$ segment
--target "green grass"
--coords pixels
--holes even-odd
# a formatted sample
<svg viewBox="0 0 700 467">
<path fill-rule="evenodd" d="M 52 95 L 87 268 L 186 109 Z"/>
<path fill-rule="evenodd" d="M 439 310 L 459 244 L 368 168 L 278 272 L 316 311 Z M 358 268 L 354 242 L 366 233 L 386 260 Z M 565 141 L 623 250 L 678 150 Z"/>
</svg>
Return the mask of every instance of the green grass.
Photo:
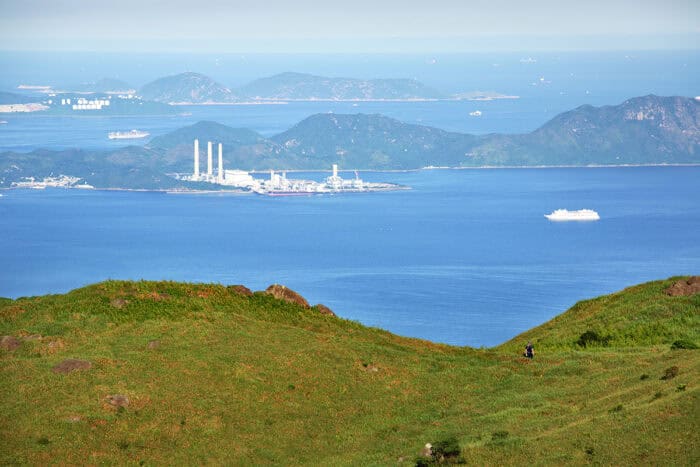
<svg viewBox="0 0 700 467">
<path fill-rule="evenodd" d="M 562 315 L 494 349 L 457 348 L 399 336 L 301 308 L 260 294 L 245 298 L 220 285 L 161 282 L 104 282 L 65 294 L 0 301 L 0 335 L 26 336 L 41 335 L 41 339 L 26 339 L 16 351 L 0 350 L 0 464 L 230 464 L 413 465 L 424 444 L 456 439 L 468 464 L 629 464 L 697 465 L 700 461 L 700 390 L 700 350 L 670 350 L 674 341 L 700 342 L 700 297 L 668 297 L 662 292 L 674 279 L 635 286 L 613 295 L 581 302 Z M 91 360 L 93 369 L 60 375 L 50 369 L 67 357 Z M 581 347 L 575 343 L 587 329 L 608 337 L 606 345 Z M 131 404 L 119 411 L 105 401 L 110 394 L 126 394 Z M 528 338 L 534 342 L 537 354 L 533 361 L 519 357 Z M 678 368 L 676 377 L 661 380 L 671 366 Z M 146 346 L 153 339 L 161 342 L 154 350 Z"/>
</svg>

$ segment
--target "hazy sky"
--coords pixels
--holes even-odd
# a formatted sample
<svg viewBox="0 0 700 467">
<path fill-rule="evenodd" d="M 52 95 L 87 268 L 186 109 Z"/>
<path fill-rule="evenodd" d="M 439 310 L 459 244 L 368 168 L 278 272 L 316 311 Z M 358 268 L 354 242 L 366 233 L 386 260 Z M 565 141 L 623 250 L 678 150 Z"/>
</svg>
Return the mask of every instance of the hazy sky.
<svg viewBox="0 0 700 467">
<path fill-rule="evenodd" d="M 700 48 L 700 0 L 346 0 L 341 2 L 332 0 L 153 0 L 86 1 L 82 0 L 0 0 L 0 48 L 7 50 L 114 50 L 171 51 L 184 50 L 254 52 L 355 52 L 472 51 L 482 49 L 515 50 L 531 49 Z"/>
</svg>

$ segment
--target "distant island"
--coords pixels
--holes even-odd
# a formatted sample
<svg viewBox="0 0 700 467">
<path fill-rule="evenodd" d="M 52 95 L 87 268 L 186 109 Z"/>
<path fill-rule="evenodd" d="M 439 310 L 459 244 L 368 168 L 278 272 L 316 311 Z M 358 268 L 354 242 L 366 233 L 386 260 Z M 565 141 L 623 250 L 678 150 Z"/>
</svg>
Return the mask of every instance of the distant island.
<svg viewBox="0 0 700 467">
<path fill-rule="evenodd" d="M 531 133 L 513 135 L 495 134 L 479 136 L 445 131 L 436 128 L 406 123 L 380 115 L 354 114 L 319 114 L 310 116 L 283 133 L 267 138 L 252 130 L 232 128 L 215 122 L 201 122 L 152 139 L 145 147 L 126 147 L 109 151 L 70 150 L 66 151 L 39 150 L 28 153 L 6 152 L 0 155 L 0 187 L 8 188 L 31 177 L 39 180 L 60 175 L 80 178 L 79 183 L 101 188 L 162 189 L 217 189 L 214 185 L 177 180 L 168 174 L 192 172 L 193 139 L 223 144 L 222 158 L 227 168 L 248 170 L 291 169 L 327 170 L 335 163 L 343 170 L 406 170 L 430 167 L 463 168 L 482 167 L 608 166 L 621 165 L 700 164 L 700 102 L 694 98 L 649 96 L 630 99 L 619 105 L 598 107 L 586 105 L 559 115 Z"/>
<path fill-rule="evenodd" d="M 33 113 L 38 115 L 63 116 L 69 115 L 76 116 L 116 116 L 139 115 L 171 115 L 179 112 L 177 108 L 163 103 L 143 99 L 135 94 L 133 90 L 126 90 L 122 93 L 115 91 L 61 91 L 50 88 L 41 90 L 41 94 L 21 94 L 0 92 L 0 115 L 4 113 Z M 83 89 L 112 89 L 106 82 L 84 85 Z M 81 89 L 80 85 L 71 87 Z"/>
<path fill-rule="evenodd" d="M 231 90 L 207 76 L 197 73 L 187 72 L 179 74 L 160 78 L 143 86 L 139 91 L 140 97 L 158 102 L 172 104 L 196 104 L 219 103 L 234 103 L 244 100 Z"/>
<path fill-rule="evenodd" d="M 502 94 L 494 91 L 471 91 L 469 92 L 459 93 L 452 96 L 456 100 L 483 101 L 489 101 L 501 99 L 519 99 L 519 96 Z"/>
<path fill-rule="evenodd" d="M 366 80 L 350 78 L 333 78 L 301 73 L 286 72 L 269 77 L 256 80 L 239 89 L 240 93 L 254 100 L 361 100 L 433 100 L 445 98 L 446 96 L 414 79 L 376 79 Z"/>
<path fill-rule="evenodd" d="M 52 97 L 82 97 L 88 100 L 111 95 L 127 95 L 144 103 L 157 103 L 163 105 L 236 105 L 281 103 L 293 101 L 344 101 L 351 102 L 374 101 L 409 102 L 420 101 L 456 100 L 489 101 L 499 99 L 516 99 L 520 97 L 492 91 L 470 91 L 450 95 L 432 88 L 417 80 L 404 78 L 366 79 L 321 76 L 303 73 L 287 72 L 255 80 L 237 89 L 232 89 L 201 73 L 185 72 L 159 78 L 146 84 L 137 90 L 130 84 L 114 78 L 103 78 L 95 82 L 56 86 L 20 84 L 17 88 L 22 91 L 32 92 L 31 102 L 18 102 L 6 103 L 15 107 L 0 107 L 0 113 L 7 112 L 31 112 L 56 109 L 47 102 Z M 131 113 L 153 114 L 154 109 L 147 106 L 141 109 L 130 109 Z M 2 94 L 7 100 L 10 93 L 4 93 L 0 93 L 0 106 L 4 104 Z M 32 106 L 17 106 L 17 104 L 39 104 L 47 108 Z M 29 95 L 15 95 L 14 100 L 22 98 L 26 100 Z M 168 113 L 161 108 L 158 113 Z"/>
</svg>

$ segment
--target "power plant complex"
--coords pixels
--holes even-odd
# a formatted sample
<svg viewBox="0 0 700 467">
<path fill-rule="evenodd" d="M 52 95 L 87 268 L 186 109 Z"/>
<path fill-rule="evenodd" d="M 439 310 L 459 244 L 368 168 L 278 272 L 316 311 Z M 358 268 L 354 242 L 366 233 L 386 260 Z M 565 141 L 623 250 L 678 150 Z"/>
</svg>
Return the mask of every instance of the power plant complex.
<svg viewBox="0 0 700 467">
<path fill-rule="evenodd" d="M 239 188 L 256 193 L 274 196 L 314 194 L 346 192 L 382 191 L 393 190 L 403 188 L 397 185 L 386 183 L 373 183 L 361 181 L 356 171 L 354 179 L 345 180 L 338 175 L 338 164 L 332 164 L 332 175 L 321 182 L 298 179 L 287 179 L 286 172 L 276 173 L 274 169 L 269 172 L 269 178 L 261 179 L 253 178 L 249 172 L 241 170 L 225 170 L 223 159 L 223 144 L 218 142 L 218 160 L 216 176 L 214 175 L 213 158 L 213 145 L 211 141 L 207 142 L 207 165 L 205 174 L 200 171 L 200 156 L 199 139 L 194 139 L 193 170 L 191 174 L 176 174 L 177 179 L 198 182 L 205 182 L 218 185 Z"/>
</svg>

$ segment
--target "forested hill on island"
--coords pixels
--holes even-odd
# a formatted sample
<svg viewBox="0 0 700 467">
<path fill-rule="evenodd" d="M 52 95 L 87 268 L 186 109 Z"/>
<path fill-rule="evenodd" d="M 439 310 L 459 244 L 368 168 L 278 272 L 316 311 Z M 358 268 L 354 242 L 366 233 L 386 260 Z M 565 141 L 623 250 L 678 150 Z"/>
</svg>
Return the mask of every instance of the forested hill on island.
<svg viewBox="0 0 700 467">
<path fill-rule="evenodd" d="M 138 93 L 142 98 L 164 103 L 186 104 L 211 103 L 233 103 L 238 102 L 242 99 L 228 88 L 209 77 L 198 73 L 187 72 L 176 75 L 160 78 L 143 86 Z"/>
<path fill-rule="evenodd" d="M 258 79 L 239 89 L 240 93 L 252 99 L 297 100 L 406 100 L 439 99 L 446 96 L 414 79 L 376 79 L 366 80 L 350 78 L 332 78 L 300 73 L 286 72 L 269 77 Z"/>
<path fill-rule="evenodd" d="M 227 168 L 252 169 L 327 169 L 334 163 L 345 169 L 416 169 L 426 167 L 584 166 L 592 165 L 675 164 L 700 164 L 700 101 L 685 97 L 661 97 L 650 95 L 627 100 L 620 105 L 599 107 L 584 106 L 559 115 L 532 133 L 515 135 L 496 134 L 479 136 L 450 132 L 430 127 L 405 123 L 380 115 L 319 114 L 308 117 L 283 133 L 267 138 L 251 130 L 231 128 L 214 122 L 201 122 L 153 139 L 144 147 L 129 147 L 107 152 L 83 151 L 37 151 L 30 153 L 5 153 L 0 155 L 0 186 L 6 187 L 26 177 L 42 178 L 50 175 L 61 174 L 79 177 L 95 187 L 136 188 L 171 188 L 181 183 L 166 175 L 173 172 L 188 172 L 192 170 L 192 141 L 196 139 L 224 144 L 223 157 Z"/>
<path fill-rule="evenodd" d="M 166 103 L 219 104 L 276 100 L 421 100 L 446 98 L 441 93 L 413 79 L 378 79 L 366 80 L 351 78 L 334 78 L 288 72 L 256 80 L 236 90 L 232 90 L 205 75 L 190 72 L 160 78 L 143 86 L 139 92 L 141 98 Z"/>
</svg>

